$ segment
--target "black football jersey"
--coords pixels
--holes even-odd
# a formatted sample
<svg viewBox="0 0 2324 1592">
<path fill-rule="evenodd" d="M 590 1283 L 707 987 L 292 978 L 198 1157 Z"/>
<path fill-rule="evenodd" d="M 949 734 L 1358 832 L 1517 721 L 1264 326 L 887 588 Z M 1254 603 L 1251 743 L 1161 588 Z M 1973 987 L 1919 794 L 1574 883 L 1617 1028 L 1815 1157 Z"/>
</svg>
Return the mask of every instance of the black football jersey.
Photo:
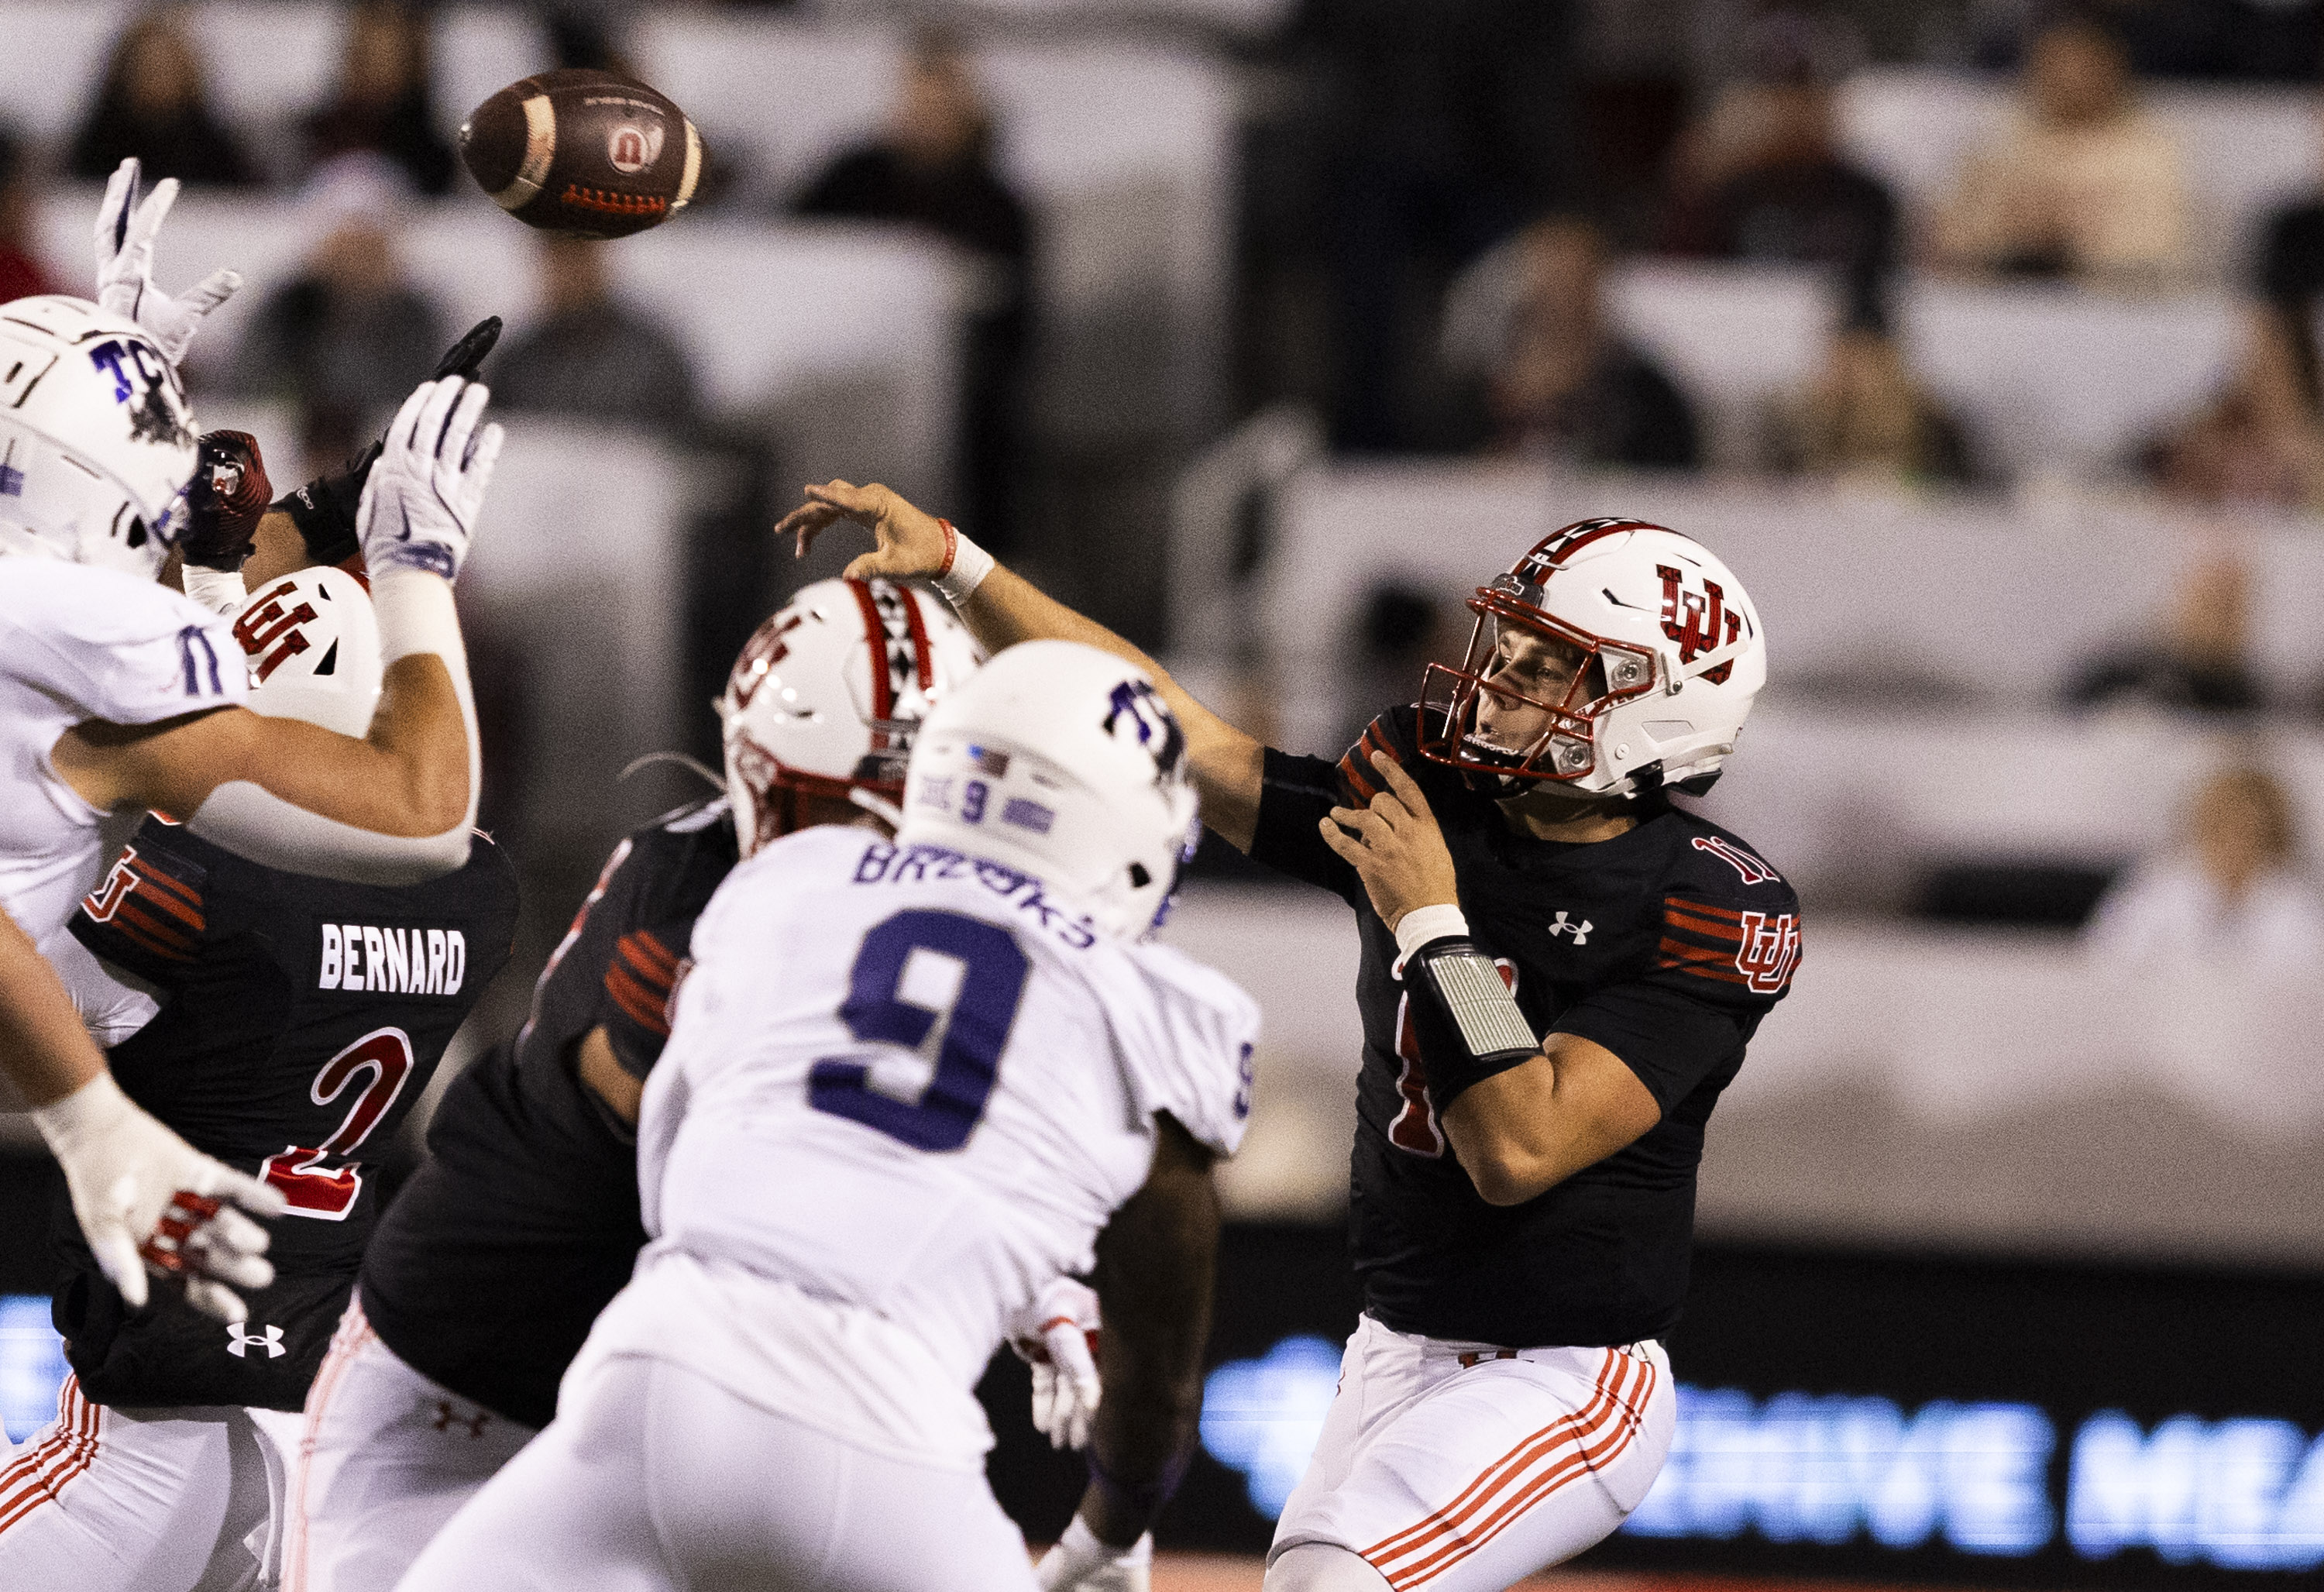
<svg viewBox="0 0 2324 1592">
<path fill-rule="evenodd" d="M 479 833 L 465 868 L 421 885 L 384 888 L 267 869 L 150 816 L 69 925 L 91 953 L 158 989 L 160 1012 L 109 1054 L 110 1069 L 125 1093 L 200 1149 L 275 1186 L 289 1210 L 271 1225 L 275 1284 L 246 1296 L 249 1321 L 230 1329 L 166 1293 L 133 1313 L 97 1270 L 66 1202 L 54 1221 L 67 1271 L 52 1314 L 85 1392 L 98 1403 L 124 1406 L 245 1405 L 298 1411 L 343 1309 L 380 1207 L 374 1163 L 423 1092 L 455 1032 L 510 955 L 519 905 L 515 873 L 499 847 Z"/>
<path fill-rule="evenodd" d="M 633 1135 L 578 1079 L 574 1063 L 579 1040 L 602 1024 L 622 1067 L 641 1080 L 653 1068 L 669 1034 L 668 1005 L 689 952 L 693 924 L 739 857 L 729 806 L 724 797 L 679 810 L 622 842 L 540 978 L 528 1021 L 512 1044 L 495 1050 L 454 1081 L 430 1125 L 428 1159 L 401 1191 L 364 1258 L 359 1287 L 366 1318 L 383 1342 L 409 1365 L 466 1398 L 527 1426 L 545 1427 L 554 1413 L 558 1385 L 597 1315 L 628 1281 L 643 1244 Z"/>
<path fill-rule="evenodd" d="M 1548 842 L 1512 833 L 1494 801 L 1471 788 L 1461 771 L 1423 760 L 1415 750 L 1416 708 L 1384 713 L 1338 764 L 1268 750 L 1252 857 L 1341 895 L 1360 913 L 1361 956 L 1357 990 L 1365 1035 L 1351 1186 L 1351 1247 L 1370 1312 L 1395 1330 L 1514 1347 L 1619 1345 L 1665 1333 L 1678 1316 L 1686 1289 L 1695 1182 L 1707 1120 L 1762 1016 L 1786 992 L 1802 952 L 1798 905 L 1790 886 L 1746 842 L 1700 817 L 1658 804 L 1628 833 L 1597 843 Z M 1631 1068 L 1663 1109 L 1660 1123 L 1635 1142 L 1520 1206 L 1493 1207 L 1478 1195 L 1438 1123 L 1395 968 L 1398 948 L 1353 870 L 1322 841 L 1318 824 L 1332 805 L 1361 805 L 1382 787 L 1369 755 L 1384 747 L 1414 776 L 1434 812 L 1455 864 L 1462 909 L 1479 947 L 1496 960 L 1536 1035 L 1571 1032 L 1603 1045 Z"/>
</svg>

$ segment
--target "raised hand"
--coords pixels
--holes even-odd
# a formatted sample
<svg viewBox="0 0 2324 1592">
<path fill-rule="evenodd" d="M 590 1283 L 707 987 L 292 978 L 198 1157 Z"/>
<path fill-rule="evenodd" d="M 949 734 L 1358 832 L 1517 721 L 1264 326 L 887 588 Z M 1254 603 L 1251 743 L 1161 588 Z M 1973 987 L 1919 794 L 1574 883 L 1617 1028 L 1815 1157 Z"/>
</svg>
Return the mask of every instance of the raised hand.
<svg viewBox="0 0 2324 1592">
<path fill-rule="evenodd" d="M 1449 851 L 1424 794 L 1400 764 L 1385 751 L 1374 751 L 1370 760 L 1388 785 L 1364 808 L 1333 807 L 1320 825 L 1325 843 L 1357 870 L 1377 913 L 1392 932 L 1405 913 L 1419 906 L 1458 903 L 1457 879 Z"/>
<path fill-rule="evenodd" d="M 152 280 L 155 237 L 180 189 L 177 178 L 163 179 L 140 204 L 136 198 L 141 163 L 134 158 L 125 159 L 109 179 L 95 230 L 97 301 L 104 309 L 134 319 L 173 365 L 180 363 L 204 317 L 239 289 L 240 274 L 227 270 L 217 271 L 176 299 L 161 291 Z"/>
<path fill-rule="evenodd" d="M 450 376 L 421 384 L 406 400 L 387 430 L 383 451 L 365 481 L 356 513 L 356 529 L 368 569 L 375 575 L 398 566 L 423 569 L 451 581 L 469 550 L 476 520 L 504 436 L 499 424 L 480 424 L 490 391 L 480 384 Z"/>
<path fill-rule="evenodd" d="M 842 479 L 805 488 L 807 502 L 786 515 L 776 526 L 776 536 L 795 538 L 795 555 L 803 557 L 824 531 L 844 519 L 872 529 L 877 547 L 853 559 L 844 571 L 846 578 L 934 579 L 948 570 L 958 540 L 948 524 L 922 511 L 884 484 L 856 486 Z"/>
</svg>

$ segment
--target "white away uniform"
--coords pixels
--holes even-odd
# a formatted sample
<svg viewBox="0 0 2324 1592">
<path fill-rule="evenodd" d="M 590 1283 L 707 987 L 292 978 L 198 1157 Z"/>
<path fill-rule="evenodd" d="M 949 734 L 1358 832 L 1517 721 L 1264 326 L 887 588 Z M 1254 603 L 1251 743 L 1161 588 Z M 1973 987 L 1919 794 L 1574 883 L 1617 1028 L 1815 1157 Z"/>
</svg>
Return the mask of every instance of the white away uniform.
<svg viewBox="0 0 2324 1592">
<path fill-rule="evenodd" d="M 89 719 L 136 725 L 244 701 L 248 691 L 246 669 L 227 621 L 158 584 L 104 567 L 18 553 L 0 558 L 0 905 L 36 943 L 61 926 L 102 875 L 100 814 L 55 773 L 50 753 L 65 731 Z"/>
<path fill-rule="evenodd" d="M 563 1384 L 557 1421 L 451 1522 L 401 1584 L 405 1592 L 475 1588 L 809 1587 L 877 1592 L 1032 1587 L 1024 1547 L 981 1475 L 991 1436 L 973 1390 L 1014 1311 L 1057 1274 L 1088 1269 L 1096 1236 L 1148 1173 L 1158 1111 L 1222 1154 L 1237 1147 L 1247 1111 L 1256 1007 L 1227 980 L 1162 947 L 1105 939 L 1027 876 L 927 845 L 900 848 L 857 831 L 819 827 L 773 843 L 734 870 L 698 922 L 669 1044 L 645 1092 L 638 1153 L 648 1247 L 635 1279 L 604 1312 Z"/>
</svg>

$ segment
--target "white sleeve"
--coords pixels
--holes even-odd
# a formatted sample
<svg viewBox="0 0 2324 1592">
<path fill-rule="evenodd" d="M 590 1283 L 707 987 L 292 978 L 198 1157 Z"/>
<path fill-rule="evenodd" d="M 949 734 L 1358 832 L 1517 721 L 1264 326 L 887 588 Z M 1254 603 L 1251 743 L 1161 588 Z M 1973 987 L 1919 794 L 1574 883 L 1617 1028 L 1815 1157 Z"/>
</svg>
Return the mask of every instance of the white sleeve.
<svg viewBox="0 0 2324 1592">
<path fill-rule="evenodd" d="M 37 947 L 60 977 L 92 1040 L 102 1049 L 109 1049 L 134 1035 L 159 1013 L 162 993 L 143 980 L 101 961 L 66 928 L 54 932 Z"/>
<path fill-rule="evenodd" d="M 467 861 L 481 782 L 480 740 L 465 651 L 448 583 L 431 574 L 392 569 L 372 581 L 374 604 L 379 615 L 383 666 L 414 653 L 433 652 L 440 657 L 451 678 L 462 721 L 468 760 L 467 810 L 456 824 L 433 836 L 392 837 L 323 816 L 290 803 L 257 783 L 240 779 L 221 784 L 185 822 L 188 830 L 241 856 L 280 870 L 388 887 L 415 885 L 456 870 Z"/>
<path fill-rule="evenodd" d="M 1116 1031 L 1126 1054 L 1130 1090 L 1141 1117 L 1166 1111 L 1195 1138 L 1222 1155 L 1232 1155 L 1240 1146 L 1252 1106 L 1253 1056 L 1260 1022 L 1256 1002 L 1229 979 L 1167 947 L 1149 944 L 1128 948 L 1148 990 L 1144 1012 L 1116 1020 Z"/>
<path fill-rule="evenodd" d="M 248 694 L 247 668 L 228 621 L 166 587 L 125 578 L 95 584 L 65 612 L 43 616 L 46 622 L 24 633 L 11 668 L 45 686 L 87 718 L 124 724 L 147 724 L 199 710 L 240 704 Z"/>
</svg>

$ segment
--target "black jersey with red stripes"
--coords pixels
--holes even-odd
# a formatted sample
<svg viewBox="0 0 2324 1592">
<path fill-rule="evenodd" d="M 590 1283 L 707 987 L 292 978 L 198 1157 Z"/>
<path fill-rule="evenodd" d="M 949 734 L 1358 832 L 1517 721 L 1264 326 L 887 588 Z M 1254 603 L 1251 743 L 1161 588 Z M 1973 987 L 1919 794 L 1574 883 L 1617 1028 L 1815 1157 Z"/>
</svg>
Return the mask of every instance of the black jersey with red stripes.
<svg viewBox="0 0 2324 1592">
<path fill-rule="evenodd" d="M 1360 914 L 1361 950 L 1358 992 L 1365 1036 L 1351 1185 L 1351 1245 L 1370 1312 L 1396 1330 L 1515 1347 L 1620 1345 L 1665 1333 L 1678 1317 L 1686 1288 L 1696 1174 L 1709 1118 L 1763 1015 L 1786 992 L 1801 954 L 1800 911 L 1791 888 L 1747 842 L 1657 798 L 1642 800 L 1637 827 L 1603 842 L 1558 843 L 1514 833 L 1496 804 L 1455 770 L 1423 760 L 1415 750 L 1416 708 L 1384 713 L 1338 764 L 1268 750 L 1252 857 L 1342 896 Z M 1536 1034 L 1572 1033 L 1601 1044 L 1631 1068 L 1662 1107 L 1661 1121 L 1634 1143 L 1520 1206 L 1493 1207 L 1478 1195 L 1438 1123 L 1395 971 L 1398 949 L 1352 869 L 1323 843 L 1317 825 L 1330 806 L 1370 800 L 1383 783 L 1368 756 L 1388 749 L 1416 778 L 1434 812 L 1455 864 L 1462 910 L 1480 947 L 1495 958 Z"/>
<path fill-rule="evenodd" d="M 524 1028 L 453 1081 L 430 1125 L 428 1158 L 403 1187 L 365 1256 L 359 1285 L 366 1318 L 384 1343 L 409 1365 L 467 1399 L 528 1426 L 545 1426 L 554 1413 L 557 1385 L 599 1312 L 627 1282 L 645 1237 L 640 1213 L 633 1132 L 576 1074 L 576 1051 L 591 1030 L 603 1026 L 619 1065 L 641 1081 L 657 1063 L 669 1029 L 668 1006 L 688 955 L 693 924 L 739 857 L 729 805 L 723 797 L 681 809 L 628 837 L 617 847 L 540 978 Z"/>
<path fill-rule="evenodd" d="M 272 1226 L 275 1284 L 247 1297 L 250 1321 L 230 1330 L 170 1296 L 131 1314 L 97 1268 L 65 1204 L 53 1223 L 68 1269 L 53 1312 L 85 1392 L 105 1405 L 175 1406 L 235 1403 L 297 1410 L 327 1346 L 379 1213 L 376 1163 L 422 1093 L 456 1031 L 509 956 L 519 908 L 515 872 L 497 844 L 478 833 L 465 868 L 422 885 L 366 887 L 270 869 L 233 854 L 159 818 L 148 817 L 69 924 L 71 934 L 106 965 L 150 989 L 159 1011 L 108 1053 L 111 1071 L 127 1094 L 199 1149 L 275 1185 L 289 1207 Z"/>
</svg>

